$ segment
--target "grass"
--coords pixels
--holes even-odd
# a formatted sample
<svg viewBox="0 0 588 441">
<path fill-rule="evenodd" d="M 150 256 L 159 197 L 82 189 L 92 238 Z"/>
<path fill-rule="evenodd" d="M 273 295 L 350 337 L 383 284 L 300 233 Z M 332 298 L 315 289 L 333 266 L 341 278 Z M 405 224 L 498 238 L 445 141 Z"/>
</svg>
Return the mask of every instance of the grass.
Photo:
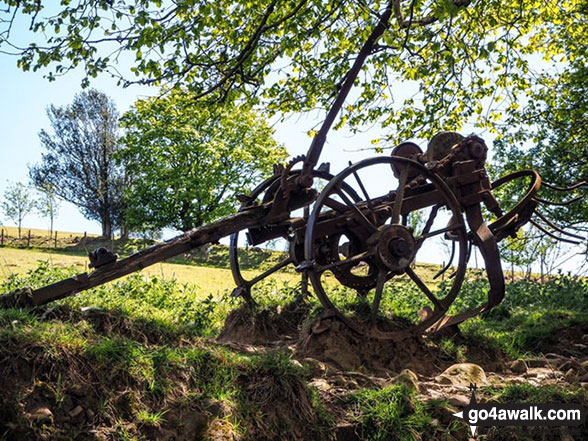
<svg viewBox="0 0 588 441">
<path fill-rule="evenodd" d="M 164 262 L 145 269 L 141 272 L 147 276 L 156 276 L 169 279 L 174 279 L 181 283 L 189 283 L 195 286 L 200 296 L 204 297 L 209 294 L 218 295 L 232 290 L 235 286 L 230 269 L 207 266 L 199 266 Z M 37 267 L 40 261 L 48 261 L 51 265 L 62 268 L 74 266 L 79 273 L 88 271 L 87 265 L 88 261 L 87 257 L 83 256 L 65 254 L 61 252 L 55 253 L 48 250 L 34 250 L 3 247 L 0 251 L 0 280 L 6 279 L 10 274 L 23 274 Z M 280 272 L 275 275 L 275 279 L 279 284 L 287 282 L 292 284 L 298 282 L 299 277 L 296 273 L 288 272 Z M 247 277 L 257 273 L 253 271 L 243 271 Z"/>
<path fill-rule="evenodd" d="M 230 434 L 236 439 L 328 439 L 341 417 L 317 390 L 308 387 L 309 369 L 292 361 L 286 351 L 278 350 L 256 355 L 236 351 L 208 340 L 218 335 L 229 312 L 241 304 L 227 295 L 233 284 L 227 269 L 165 263 L 161 267 L 186 269 L 186 279 L 162 277 L 159 272 L 135 274 L 75 297 L 65 299 L 38 311 L 0 309 L 0 421 L 13 421 L 21 431 L 7 435 L 15 439 L 92 439 L 88 433 L 107 439 L 156 439 L 171 431 L 188 439 L 213 439 Z M 446 358 L 467 362 L 469 347 L 497 349 L 513 359 L 545 350 L 560 330 L 575 324 L 588 322 L 588 281 L 559 275 L 542 284 L 522 281 L 508 284 L 506 299 L 500 307 L 462 325 L 462 340 L 443 339 L 433 344 Z M 433 424 L 442 403 L 424 402 L 403 386 L 394 385 L 380 388 L 361 388 L 346 396 L 344 418 L 352 423 L 362 439 L 404 441 L 439 438 L 444 430 L 465 432 L 466 428 L 448 421 L 439 426 Z M 68 277 L 82 270 L 76 255 L 52 254 L 53 264 L 35 261 L 44 251 L 3 248 L 0 253 L 9 262 L 21 258 L 23 267 L 0 279 L 0 293 L 26 285 L 36 287 Z M 586 401 L 585 392 L 552 387 L 506 385 L 485 390 L 490 399 L 507 402 Z M 259 287 L 257 314 L 276 310 L 297 296 L 297 275 L 280 272 L 281 281 L 267 281 Z M 388 288 L 383 303 L 384 310 L 395 310 L 408 319 L 415 317 L 425 300 L 402 285 Z M 487 281 L 474 278 L 465 284 L 455 308 L 459 310 L 479 304 L 486 297 Z M 31 405 L 41 402 L 51 408 L 56 424 L 32 424 L 25 415 Z M 71 409 L 72 401 L 95 411 L 97 416 L 67 427 L 61 423 Z M 353 308 L 349 291 L 333 288 L 333 299 L 347 308 Z M 315 316 L 322 310 L 315 298 L 309 299 L 308 316 Z M 198 270 L 208 285 L 194 287 L 190 279 Z M 512 439 L 504 429 L 495 430 L 491 439 Z M 85 391 L 82 399 L 72 392 L 79 389 Z M 432 273 L 434 268 L 420 267 L 419 271 Z M 533 439 L 521 431 L 519 439 Z"/>
<path fill-rule="evenodd" d="M 39 229 L 29 228 L 23 227 L 21 233 L 24 238 L 27 235 L 29 230 L 31 231 L 31 235 L 39 237 L 46 237 L 48 240 L 49 234 L 48 229 Z M 8 226 L 0 225 L 0 229 L 5 229 L 5 236 L 18 237 L 18 228 L 15 226 Z M 84 233 L 74 232 L 67 232 L 57 231 L 58 240 L 61 238 L 65 238 L 82 237 Z M 94 234 L 87 234 L 88 237 L 98 237 L 98 235 Z M 55 237 L 55 232 L 54 230 L 53 237 Z"/>
<path fill-rule="evenodd" d="M 401 385 L 394 385 L 376 389 L 363 389 L 353 395 L 353 410 L 354 418 L 359 425 L 361 439 L 373 441 L 412 441 L 420 439 L 433 429 L 431 423 L 432 419 L 425 405 L 420 401 L 414 398 L 414 392 Z"/>
</svg>

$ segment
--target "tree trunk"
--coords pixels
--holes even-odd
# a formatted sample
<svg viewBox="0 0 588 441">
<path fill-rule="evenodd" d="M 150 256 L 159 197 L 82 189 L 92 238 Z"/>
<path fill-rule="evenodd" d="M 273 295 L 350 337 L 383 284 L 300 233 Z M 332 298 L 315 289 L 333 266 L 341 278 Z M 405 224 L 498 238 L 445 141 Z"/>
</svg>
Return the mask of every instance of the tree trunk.
<svg viewBox="0 0 588 441">
<path fill-rule="evenodd" d="M 121 227 L 121 239 L 123 240 L 127 240 L 129 236 L 129 230 L 127 225 L 124 221 Z"/>
<path fill-rule="evenodd" d="M 102 225 L 102 236 L 109 239 L 112 237 L 112 223 L 109 214 L 104 214 L 102 217 L 101 221 Z"/>
</svg>

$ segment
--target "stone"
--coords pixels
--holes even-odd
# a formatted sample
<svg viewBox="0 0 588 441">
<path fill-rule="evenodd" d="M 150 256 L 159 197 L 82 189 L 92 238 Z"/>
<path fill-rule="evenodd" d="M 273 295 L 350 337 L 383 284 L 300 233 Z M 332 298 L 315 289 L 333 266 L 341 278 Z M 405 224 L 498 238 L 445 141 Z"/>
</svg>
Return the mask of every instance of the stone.
<svg viewBox="0 0 588 441">
<path fill-rule="evenodd" d="M 391 381 L 392 384 L 400 384 L 405 386 L 410 389 L 417 391 L 415 392 L 420 392 L 420 388 L 418 376 L 412 371 L 408 369 L 404 369 L 395 377 Z"/>
<path fill-rule="evenodd" d="M 564 375 L 564 380 L 569 383 L 574 383 L 577 379 L 577 373 L 573 368 L 569 368 Z"/>
<path fill-rule="evenodd" d="M 556 378 L 560 375 L 559 371 L 555 371 L 550 368 L 529 368 L 523 376 L 527 378 L 534 377 L 538 379 Z"/>
<path fill-rule="evenodd" d="M 328 373 L 328 366 L 324 363 L 320 361 L 313 358 L 305 358 L 301 361 L 310 368 L 313 376 L 322 376 Z"/>
<path fill-rule="evenodd" d="M 528 367 L 524 360 L 521 359 L 517 359 L 509 364 L 509 367 L 513 373 L 518 374 L 522 374 L 526 372 L 527 372 Z"/>
<path fill-rule="evenodd" d="M 463 395 L 452 395 L 448 397 L 447 396 L 447 400 L 450 404 L 459 408 L 465 407 L 469 405 L 470 401 L 470 397 L 466 395 L 462 396 Z"/>
<path fill-rule="evenodd" d="M 357 433 L 356 434 L 356 429 L 354 425 L 350 423 L 342 423 L 336 426 L 336 441 L 359 441 L 360 439 Z"/>
<path fill-rule="evenodd" d="M 331 389 L 330 385 L 326 380 L 321 378 L 318 378 L 313 380 L 308 384 L 311 386 L 321 391 L 325 392 Z"/>
<path fill-rule="evenodd" d="M 42 422 L 52 421 L 53 417 L 53 413 L 51 411 L 48 407 L 40 406 L 42 407 L 35 408 L 30 414 L 31 417 L 36 420 Z"/>
<path fill-rule="evenodd" d="M 479 365 L 471 363 L 458 363 L 460 364 L 455 364 L 446 369 L 443 373 L 436 377 L 435 380 L 442 384 L 461 386 L 467 387 L 471 383 L 479 385 L 488 384 L 484 370 Z"/>
<path fill-rule="evenodd" d="M 333 362 L 341 368 L 345 370 L 356 370 L 361 364 L 361 360 L 359 355 L 349 350 L 343 350 L 332 348 L 334 349 L 329 349 L 324 352 L 325 359 L 329 360 Z"/>
<path fill-rule="evenodd" d="M 72 418 L 74 418 L 82 413 L 85 410 L 79 405 L 69 411 L 69 416 Z"/>
<path fill-rule="evenodd" d="M 291 363 L 298 368 L 303 368 L 302 362 L 301 364 L 298 360 L 291 359 Z"/>
</svg>

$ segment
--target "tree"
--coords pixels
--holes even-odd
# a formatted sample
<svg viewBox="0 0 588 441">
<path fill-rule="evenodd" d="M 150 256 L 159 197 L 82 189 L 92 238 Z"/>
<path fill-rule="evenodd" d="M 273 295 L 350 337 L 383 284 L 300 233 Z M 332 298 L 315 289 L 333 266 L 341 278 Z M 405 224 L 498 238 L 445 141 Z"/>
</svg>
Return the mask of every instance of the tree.
<svg viewBox="0 0 588 441">
<path fill-rule="evenodd" d="M 4 201 L 2 204 L 3 211 L 8 218 L 16 223 L 18 227 L 18 239 L 22 237 L 21 233 L 22 223 L 25 217 L 32 211 L 35 206 L 35 200 L 33 199 L 29 190 L 23 183 L 19 182 L 14 184 L 9 185 L 4 194 Z"/>
<path fill-rule="evenodd" d="M 128 188 L 126 200 L 128 205 L 127 219 L 133 231 L 156 230 L 169 227 L 185 231 L 235 211 L 237 202 L 235 195 L 245 191 L 263 175 L 270 172 L 273 164 L 285 158 L 288 154 L 272 137 L 273 131 L 263 119 L 254 112 L 241 107 L 230 108 L 196 105 L 192 94 L 180 89 L 174 89 L 165 97 L 137 101 L 133 109 L 126 113 L 121 120 L 127 131 L 124 140 L 125 147 L 119 155 L 127 170 L 133 170 L 133 183 Z"/>
<path fill-rule="evenodd" d="M 53 234 L 54 222 L 55 217 L 58 215 L 60 205 L 59 201 L 56 197 L 54 189 L 51 187 L 45 187 L 40 189 L 41 197 L 37 201 L 37 205 L 36 203 L 38 213 L 44 218 L 48 218 L 50 222 L 49 229 L 49 237 L 51 238 Z"/>
<path fill-rule="evenodd" d="M 504 1 L 438 0 L 329 1 L 321 0 L 232 0 L 163 2 L 159 0 L 81 0 L 48 7 L 49 2 L 40 0 L 4 0 L 7 5 L 0 20 L 0 41 L 5 51 L 16 55 L 22 70 L 49 69 L 47 75 L 50 80 L 79 66 L 87 72 L 83 83 L 105 71 L 120 79 L 121 84 L 172 84 L 188 86 L 197 98 L 228 101 L 245 98 L 250 104 L 262 104 L 270 111 L 287 113 L 329 107 L 359 49 L 386 9 L 392 12 L 386 30 L 370 55 L 356 83 L 355 101 L 348 103 L 339 122 L 357 128 L 377 121 L 389 130 L 389 138 L 394 141 L 415 136 L 426 137 L 442 129 L 458 131 L 465 122 L 477 122 L 482 126 L 492 125 L 524 98 L 535 73 L 532 69 L 535 53 L 565 61 L 567 48 L 558 35 L 566 25 L 573 29 L 585 28 L 586 0 L 520 0 Z M 39 34 L 33 43 L 19 47 L 10 32 L 23 23 Z M 131 60 L 128 72 L 120 60 Z M 414 91 L 414 96 L 406 98 L 406 88 Z M 406 84 L 401 88 L 393 87 L 396 82 Z M 586 39 L 576 38 L 578 47 Z"/>
<path fill-rule="evenodd" d="M 524 270 L 525 278 L 530 280 L 533 264 L 539 262 L 541 281 L 544 282 L 544 275 L 550 273 L 551 267 L 557 256 L 555 252 L 558 243 L 541 232 L 539 235 L 536 231 L 520 229 L 515 238 L 509 237 L 500 244 L 501 258 L 511 264 L 511 277 L 514 281 L 514 268 L 517 266 Z"/>
<path fill-rule="evenodd" d="M 588 39 L 588 25 L 586 21 L 588 2 L 584 1 L 577 9 L 575 14 L 569 14 L 566 20 L 555 24 L 557 31 L 552 34 L 552 58 L 548 68 L 535 76 L 529 86 L 528 99 L 512 110 L 499 130 L 495 150 L 497 170 L 502 174 L 523 168 L 534 168 L 540 171 L 544 181 L 564 187 L 576 182 L 588 180 L 588 68 L 586 63 L 588 48 L 585 43 Z M 540 210 L 557 223 L 585 234 L 588 230 L 588 199 L 568 206 L 539 206 Z M 585 192 L 583 188 L 574 194 L 554 191 L 544 186 L 541 191 L 541 198 L 558 202 L 562 202 Z M 521 188 L 511 187 L 505 196 L 514 199 L 520 196 Z"/>
<path fill-rule="evenodd" d="M 51 105 L 47 112 L 54 133 L 42 130 L 39 135 L 42 144 L 48 152 L 42 155 L 41 163 L 30 168 L 30 177 L 37 188 L 52 188 L 55 195 L 77 206 L 87 218 L 100 221 L 103 237 L 111 237 L 122 207 L 122 195 L 124 172 L 120 166 L 115 163 L 114 155 L 119 149 L 119 136 L 118 113 L 112 100 L 101 92 L 91 89 L 76 95 L 71 105 L 60 107 Z"/>
</svg>

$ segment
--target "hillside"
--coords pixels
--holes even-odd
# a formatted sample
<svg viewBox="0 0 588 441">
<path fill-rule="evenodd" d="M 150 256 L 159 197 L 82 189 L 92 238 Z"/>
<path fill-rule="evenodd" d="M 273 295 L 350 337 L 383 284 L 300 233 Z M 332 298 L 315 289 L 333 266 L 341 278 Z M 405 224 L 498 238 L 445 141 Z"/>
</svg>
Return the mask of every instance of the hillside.
<svg viewBox="0 0 588 441">
<path fill-rule="evenodd" d="M 134 275 L 124 280 L 34 311 L 0 310 L 0 370 L 1 374 L 0 431 L 6 439 L 75 440 L 279 440 L 468 440 L 468 427 L 450 415 L 467 404 L 469 393 L 462 377 L 442 373 L 452 366 L 475 362 L 483 371 L 478 397 L 486 400 L 526 402 L 562 401 L 588 403 L 588 283 L 562 276 L 542 285 L 522 281 L 509 285 L 504 305 L 484 317 L 467 321 L 457 333 L 405 340 L 399 344 L 365 340 L 332 319 L 321 317 L 321 309 L 315 299 L 300 300 L 296 286 L 278 288 L 269 281 L 258 293 L 254 310 L 225 295 L 217 299 L 195 295 L 194 287 L 171 280 Z M 479 428 L 479 440 L 584 440 L 588 435 L 587 425 L 563 428 Z M 76 269 L 42 265 L 23 276 L 12 275 L 0 285 L 0 293 L 25 285 L 38 286 L 74 273 Z M 409 316 L 416 314 L 413 292 L 388 291 L 386 297 Z M 461 295 L 462 304 L 477 303 L 487 288 L 484 279 L 470 279 Z"/>
</svg>

